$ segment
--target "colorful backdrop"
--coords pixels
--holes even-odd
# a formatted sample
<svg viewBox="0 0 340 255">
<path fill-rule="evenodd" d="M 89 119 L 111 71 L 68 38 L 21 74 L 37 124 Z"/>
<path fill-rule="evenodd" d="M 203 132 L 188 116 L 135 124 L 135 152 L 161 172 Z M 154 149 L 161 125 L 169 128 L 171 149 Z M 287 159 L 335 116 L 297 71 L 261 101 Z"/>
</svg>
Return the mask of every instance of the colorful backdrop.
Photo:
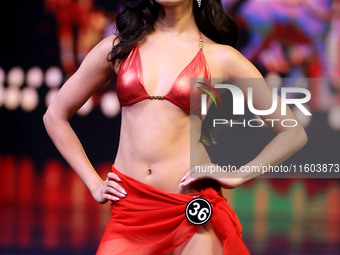
<svg viewBox="0 0 340 255">
<path fill-rule="evenodd" d="M 122 4 L 117 0 L 40 0 L 28 1 L 12 0 L 2 2 L 0 10 L 1 27 L 0 54 L 0 254 L 94 254 L 110 214 L 109 205 L 97 205 L 86 188 L 61 157 L 47 136 L 42 123 L 42 117 L 47 107 L 62 84 L 77 68 L 88 51 L 103 37 L 114 32 L 115 14 Z M 222 3 L 234 16 L 240 27 L 240 37 L 237 48 L 258 67 L 266 78 L 317 78 L 304 85 L 312 92 L 312 100 L 307 104 L 313 115 L 308 119 L 300 117 L 309 137 L 309 143 L 288 162 L 295 163 L 340 163 L 340 52 L 340 0 L 226 0 Z M 314 179 L 291 178 L 270 179 L 260 178 L 231 191 L 227 189 L 224 194 L 239 216 L 244 229 L 243 236 L 251 254 L 340 254 L 340 179 Z M 120 124 L 120 110 L 115 91 L 114 79 L 91 98 L 80 110 L 71 122 L 99 174 L 104 177 L 113 163 L 118 144 Z M 227 130 L 229 142 L 234 146 L 228 151 L 231 162 L 242 163 L 257 153 L 262 143 L 273 136 L 268 129 L 262 129 L 255 135 L 238 130 Z"/>
</svg>

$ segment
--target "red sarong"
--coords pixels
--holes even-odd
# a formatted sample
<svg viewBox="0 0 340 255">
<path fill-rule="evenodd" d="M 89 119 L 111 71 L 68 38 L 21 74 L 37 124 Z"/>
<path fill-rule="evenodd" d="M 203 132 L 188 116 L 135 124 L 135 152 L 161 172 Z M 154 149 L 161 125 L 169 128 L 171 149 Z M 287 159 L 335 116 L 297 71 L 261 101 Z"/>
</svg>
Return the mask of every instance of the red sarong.
<svg viewBox="0 0 340 255">
<path fill-rule="evenodd" d="M 198 196 L 204 198 L 210 202 L 212 206 L 212 215 L 210 220 L 217 232 L 223 236 L 223 248 L 224 254 L 233 255 L 246 255 L 250 254 L 241 239 L 242 231 L 242 226 L 236 214 L 227 202 L 227 200 L 211 187 L 201 190 L 201 193 L 188 195 L 182 194 L 168 193 L 123 174 L 112 166 L 113 172 L 117 174 L 122 181 L 121 186 L 125 189 L 127 193 L 126 197 L 121 199 L 117 202 L 113 202 L 111 206 L 112 217 L 107 225 L 96 255 L 134 255 L 165 254 L 176 248 L 191 238 L 202 225 L 194 225 L 188 221 L 185 215 L 185 208 L 189 201 Z"/>
</svg>

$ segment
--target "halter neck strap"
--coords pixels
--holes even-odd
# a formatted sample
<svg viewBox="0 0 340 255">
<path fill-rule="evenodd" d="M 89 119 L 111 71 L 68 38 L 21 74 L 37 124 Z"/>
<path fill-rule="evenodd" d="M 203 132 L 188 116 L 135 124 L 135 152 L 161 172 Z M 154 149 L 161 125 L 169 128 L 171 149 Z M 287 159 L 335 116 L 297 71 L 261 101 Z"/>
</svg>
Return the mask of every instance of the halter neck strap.
<svg viewBox="0 0 340 255">
<path fill-rule="evenodd" d="M 203 41 L 202 34 L 200 30 L 197 31 L 199 31 L 200 41 L 200 50 L 203 50 Z"/>
</svg>

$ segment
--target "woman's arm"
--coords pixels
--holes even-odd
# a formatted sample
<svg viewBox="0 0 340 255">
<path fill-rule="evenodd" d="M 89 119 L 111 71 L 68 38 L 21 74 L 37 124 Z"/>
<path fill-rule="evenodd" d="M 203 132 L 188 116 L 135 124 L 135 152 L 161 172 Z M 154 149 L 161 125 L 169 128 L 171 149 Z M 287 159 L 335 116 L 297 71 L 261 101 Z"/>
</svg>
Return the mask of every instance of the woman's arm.
<svg viewBox="0 0 340 255">
<path fill-rule="evenodd" d="M 264 148 L 256 157 L 243 167 L 254 166 L 261 170 L 260 172 L 245 173 L 239 172 L 237 174 L 233 173 L 228 174 L 225 178 L 216 178 L 224 188 L 232 188 L 261 175 L 262 171 L 261 166 L 274 166 L 280 164 L 304 146 L 307 141 L 307 136 L 304 129 L 288 106 L 286 106 L 286 115 L 281 115 L 281 98 L 278 96 L 278 107 L 272 114 L 259 117 L 272 128 L 276 135 Z M 269 109 L 272 104 L 272 89 L 269 87 L 260 73 L 244 56 L 234 49 L 227 46 L 223 46 L 223 51 L 220 55 L 224 68 L 223 73 L 224 77 L 229 77 L 233 79 L 246 97 L 247 93 L 248 87 L 252 87 L 253 91 L 253 104 L 255 109 L 262 110 Z M 191 174 L 189 171 L 184 177 L 181 186 L 185 186 L 194 181 L 203 177 L 191 170 Z M 295 127 L 285 127 L 279 124 L 283 119 L 293 119 L 299 124 Z M 273 126 L 271 121 L 266 121 L 266 119 L 278 119 Z"/>
<path fill-rule="evenodd" d="M 120 181 L 114 173 L 110 173 L 107 180 L 104 182 L 93 168 L 87 157 L 81 144 L 77 136 L 69 124 L 69 120 L 90 97 L 97 89 L 111 79 L 114 73 L 113 66 L 107 60 L 107 55 L 111 50 L 114 37 L 110 36 L 102 40 L 99 44 L 94 47 L 86 57 L 79 68 L 64 84 L 48 108 L 43 118 L 46 129 L 50 137 L 61 154 L 74 170 L 90 191 L 97 202 L 104 203 L 110 200 L 118 200 L 116 196 L 111 196 L 113 194 L 118 196 L 125 192 L 115 181 Z"/>
</svg>

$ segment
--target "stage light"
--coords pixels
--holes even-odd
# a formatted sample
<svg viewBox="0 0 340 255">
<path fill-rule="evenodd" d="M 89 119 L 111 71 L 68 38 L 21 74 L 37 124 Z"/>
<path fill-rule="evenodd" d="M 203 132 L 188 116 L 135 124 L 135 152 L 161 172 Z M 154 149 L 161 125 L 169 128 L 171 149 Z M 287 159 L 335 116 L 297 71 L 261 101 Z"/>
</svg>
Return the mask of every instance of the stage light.
<svg viewBox="0 0 340 255">
<path fill-rule="evenodd" d="M 89 98 L 85 104 L 79 109 L 77 113 L 82 116 L 84 116 L 88 114 L 93 108 L 93 101 L 92 97 L 90 98 Z"/>
<path fill-rule="evenodd" d="M 21 106 L 24 111 L 29 112 L 33 111 L 37 106 L 39 102 L 39 98 L 38 94 L 36 90 L 32 88 L 24 88 L 21 93 Z"/>
<path fill-rule="evenodd" d="M 59 89 L 51 89 L 47 94 L 46 93 L 45 102 L 47 108 L 49 106 L 56 95 L 58 93 Z"/>
<path fill-rule="evenodd" d="M 120 111 L 120 106 L 117 95 L 115 92 L 108 92 L 102 96 L 100 105 L 103 113 L 106 117 L 111 118 L 117 116 Z"/>
<path fill-rule="evenodd" d="M 293 111 L 299 121 L 303 127 L 308 127 L 311 121 L 312 117 L 311 115 L 307 115 L 303 114 L 303 112 L 295 106 L 294 105 Z M 312 112 L 309 106 L 308 105 L 304 105 L 309 112 Z"/>
<path fill-rule="evenodd" d="M 15 87 L 19 88 L 23 85 L 25 78 L 25 74 L 21 67 L 13 67 L 8 73 L 7 78 L 7 82 L 10 88 L 11 87 Z"/>
<path fill-rule="evenodd" d="M 4 106 L 9 110 L 14 110 L 19 106 L 21 97 L 20 89 L 17 87 L 10 87 L 6 89 L 4 95 Z"/>
<path fill-rule="evenodd" d="M 45 78 L 45 84 L 50 88 L 55 88 L 60 87 L 61 83 L 62 85 L 63 78 L 63 74 L 61 70 L 57 67 L 51 67 L 46 71 Z"/>
<path fill-rule="evenodd" d="M 26 74 L 26 82 L 29 87 L 38 88 L 43 84 L 44 79 L 44 75 L 42 69 L 38 67 L 33 67 L 29 69 Z"/>
<path fill-rule="evenodd" d="M 328 116 L 328 122 L 331 128 L 335 130 L 340 131 L 340 105 L 337 105 L 330 109 Z"/>
</svg>

